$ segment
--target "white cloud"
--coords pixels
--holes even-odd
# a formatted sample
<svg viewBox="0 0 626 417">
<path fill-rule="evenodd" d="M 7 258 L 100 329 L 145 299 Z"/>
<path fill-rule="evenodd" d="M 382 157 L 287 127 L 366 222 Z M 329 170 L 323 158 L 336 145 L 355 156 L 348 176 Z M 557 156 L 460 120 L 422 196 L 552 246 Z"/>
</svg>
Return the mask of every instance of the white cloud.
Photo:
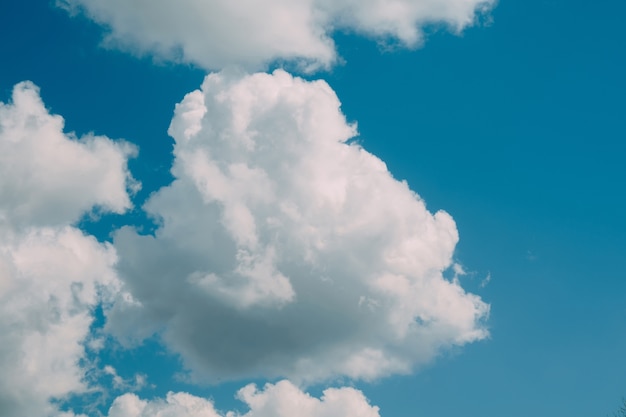
<svg viewBox="0 0 626 417">
<path fill-rule="evenodd" d="M 164 400 L 159 399 L 150 401 L 140 399 L 136 394 L 125 394 L 115 399 L 108 413 L 108 417 L 152 417 L 156 416 L 189 417 L 220 417 L 213 405 L 210 401 L 185 393 L 174 393 L 170 392 Z"/>
<path fill-rule="evenodd" d="M 238 398 L 247 405 L 249 411 L 244 414 L 233 411 L 223 413 L 216 411 L 212 402 L 186 393 L 168 393 L 165 399 L 160 399 L 149 401 L 141 399 L 133 394 L 126 394 L 117 398 L 109 410 L 108 417 L 147 417 L 162 416 L 191 417 L 290 417 L 294 416 L 307 417 L 379 417 L 378 407 L 370 405 L 364 395 L 359 391 L 352 388 L 331 388 L 324 391 L 322 397 L 318 399 L 302 391 L 291 383 L 285 380 L 275 384 L 266 384 L 263 390 L 259 391 L 255 385 L 250 385 L 243 388 L 238 392 Z"/>
<path fill-rule="evenodd" d="M 112 365 L 107 365 L 102 368 L 102 372 L 106 375 L 110 377 L 113 389 L 125 391 L 137 391 L 143 388 L 147 385 L 147 379 L 146 375 L 142 374 L 135 374 L 133 378 L 125 379 L 119 375 L 117 371 Z"/>
<path fill-rule="evenodd" d="M 458 237 L 453 219 L 446 212 L 428 213 L 423 201 L 405 183 L 393 179 L 383 162 L 357 145 L 345 142 L 355 135 L 355 126 L 346 123 L 333 90 L 323 81 L 308 82 L 278 70 L 272 74 L 245 75 L 226 72 L 208 75 L 201 89 L 188 94 L 177 107 L 170 131 L 175 140 L 174 182 L 153 195 L 144 208 L 162 223 L 155 236 L 140 235 L 131 228 L 121 229 L 114 239 L 127 292 L 108 313 L 108 329 L 126 344 L 160 330 L 167 345 L 180 354 L 195 378 L 211 379 L 256 376 L 287 376 L 301 382 L 340 376 L 369 379 L 409 370 L 432 359 L 445 347 L 476 341 L 488 335 L 482 324 L 490 309 L 482 300 L 442 277 L 442 271 L 452 266 L 452 256 Z"/>
<path fill-rule="evenodd" d="M 320 399 L 315 398 L 303 392 L 290 382 L 283 380 L 274 385 L 266 384 L 263 391 L 259 391 L 255 385 L 251 384 L 241 389 L 238 393 L 238 398 L 246 403 L 251 410 L 240 417 L 287 417 L 295 415 L 302 417 L 379 417 L 378 407 L 371 406 L 361 391 L 347 387 L 326 389 Z M 239 416 L 239 414 L 233 413 L 232 417 Z"/>
<path fill-rule="evenodd" d="M 35 229 L 23 235 L 10 237 L 4 236 L 0 239 L 0 263 L 4 270 L 1 277 L 0 302 L 0 415 L 48 415 L 53 409 L 48 402 L 54 398 L 61 398 L 72 392 L 80 392 L 86 389 L 83 379 L 84 372 L 78 364 L 85 354 L 82 342 L 87 338 L 92 320 L 91 309 L 97 304 L 100 291 L 107 286 L 115 286 L 116 278 L 113 266 L 116 260 L 114 249 L 109 245 L 103 245 L 72 227 Z"/>
<path fill-rule="evenodd" d="M 89 336 L 93 309 L 103 297 L 110 300 L 119 283 L 113 267 L 118 258 L 112 245 L 100 243 L 70 225 L 94 206 L 107 211 L 122 212 L 131 205 L 126 187 L 131 180 L 126 167 L 127 158 L 133 151 L 129 145 L 113 142 L 106 138 L 89 136 L 79 140 L 63 132 L 63 118 L 49 114 L 40 99 L 37 88 L 29 82 L 16 85 L 10 104 L 0 103 L 0 415 L 15 416 L 41 416 L 58 415 L 51 401 L 85 389 L 84 372 L 79 363 L 85 358 L 84 340 Z"/>
<path fill-rule="evenodd" d="M 457 32 L 474 23 L 477 14 L 487 11 L 495 4 L 495 0 L 273 0 L 269 1 L 247 0 L 214 0 L 210 1 L 180 0 L 175 2 L 166 0 L 57 0 L 58 4 L 71 10 L 80 9 L 87 15 L 110 29 L 107 41 L 112 44 L 142 52 L 149 52 L 168 59 L 182 59 L 209 69 L 219 69 L 231 65 L 241 65 L 249 69 L 259 69 L 269 62 L 277 59 L 298 60 L 316 65 L 329 66 L 336 60 L 336 53 L 331 36 L 335 30 L 354 31 L 369 37 L 395 39 L 409 48 L 417 46 L 423 41 L 422 27 L 429 24 L 442 24 Z"/>
<path fill-rule="evenodd" d="M 105 211 L 121 213 L 131 206 L 126 186 L 135 184 L 127 169 L 127 159 L 136 153 L 136 148 L 125 142 L 114 142 L 103 136 L 86 135 L 78 139 L 73 135 L 63 133 L 64 121 L 62 117 L 49 114 L 43 104 L 36 86 L 29 82 L 24 82 L 15 86 L 12 97 L 12 103 L 0 105 L 0 226 L 22 227 L 46 225 L 68 224 L 96 206 Z"/>
</svg>

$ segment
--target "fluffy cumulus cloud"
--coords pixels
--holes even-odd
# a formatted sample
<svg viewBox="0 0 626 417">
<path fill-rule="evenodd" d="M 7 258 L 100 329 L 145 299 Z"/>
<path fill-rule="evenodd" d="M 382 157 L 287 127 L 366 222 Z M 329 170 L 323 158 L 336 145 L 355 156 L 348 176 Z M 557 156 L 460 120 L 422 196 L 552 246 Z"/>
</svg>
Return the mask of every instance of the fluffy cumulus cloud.
<svg viewBox="0 0 626 417">
<path fill-rule="evenodd" d="M 118 258 L 112 245 L 100 243 L 71 225 L 95 207 L 103 211 L 122 212 L 131 206 L 126 186 L 132 182 L 126 167 L 127 159 L 135 151 L 129 145 L 90 135 L 79 139 L 63 132 L 63 118 L 48 113 L 41 100 L 37 88 L 30 83 L 21 83 L 14 88 L 12 102 L 0 104 L 0 416 L 39 416 L 58 415 L 51 401 L 85 389 L 84 370 L 79 363 L 85 359 L 85 342 L 89 335 L 93 308 L 105 298 L 111 299 L 119 285 L 114 266 Z"/>
<path fill-rule="evenodd" d="M 429 213 L 422 199 L 404 183 L 393 178 L 383 162 L 350 140 L 356 133 L 356 127 L 346 122 L 334 91 L 323 81 L 308 82 L 278 70 L 272 74 L 258 73 L 253 75 L 225 72 L 207 75 L 201 89 L 188 94 L 177 107 L 169 130 L 175 141 L 174 182 L 153 195 L 144 208 L 161 224 L 154 235 L 143 235 L 128 227 L 117 232 L 114 243 L 120 254 L 119 266 L 125 290 L 108 313 L 108 330 L 128 346 L 158 331 L 169 348 L 181 355 L 193 378 L 212 380 L 253 376 L 286 377 L 305 382 L 343 376 L 368 380 L 394 373 L 405 373 L 436 356 L 444 348 L 476 341 L 488 335 L 482 323 L 490 308 L 477 296 L 465 292 L 456 280 L 445 280 L 442 272 L 450 267 L 458 236 L 454 221 L 446 212 Z M 257 394 L 244 391 L 251 399 Z"/>
<path fill-rule="evenodd" d="M 109 29 L 108 43 L 142 52 L 147 51 L 169 59 L 180 59 L 198 64 L 204 68 L 216 69 L 235 64 L 257 69 L 276 59 L 296 60 L 317 66 L 330 66 L 336 59 L 336 51 L 331 36 L 335 30 L 346 30 L 377 38 L 391 38 L 408 47 L 415 47 L 423 41 L 422 27 L 431 24 L 442 24 L 457 32 L 474 23 L 478 15 L 490 9 L 496 0 L 273 0 L 269 1 L 247 0 L 232 1 L 228 0 L 157 0 L 57 0 L 58 4 L 71 10 L 80 10 Z"/>
<path fill-rule="evenodd" d="M 104 211 L 123 213 L 131 204 L 126 185 L 134 185 L 127 168 L 127 159 L 136 152 L 134 147 L 125 142 L 114 142 L 105 137 L 88 134 L 78 140 L 73 134 L 63 134 L 64 121 L 62 117 L 49 114 L 42 102 L 37 89 L 33 84 L 26 82 L 17 85 L 14 89 L 11 104 L 0 104 L 0 227 L 21 227 L 64 224 L 78 220 L 84 213 L 96 207 Z"/>
<path fill-rule="evenodd" d="M 133 394 L 127 394 L 117 398 L 109 410 L 108 417 L 149 417 L 162 416 L 191 417 L 291 417 L 296 415 L 302 417 L 379 417 L 378 407 L 370 405 L 361 392 L 352 388 L 326 389 L 320 399 L 312 397 L 299 389 L 288 381 L 282 381 L 275 384 L 268 384 L 260 392 L 255 385 L 250 385 L 243 388 L 238 392 L 238 397 L 250 410 L 244 414 L 232 411 L 224 413 L 218 412 L 210 401 L 184 393 L 169 393 L 165 399 L 148 401 L 141 399 Z"/>
</svg>

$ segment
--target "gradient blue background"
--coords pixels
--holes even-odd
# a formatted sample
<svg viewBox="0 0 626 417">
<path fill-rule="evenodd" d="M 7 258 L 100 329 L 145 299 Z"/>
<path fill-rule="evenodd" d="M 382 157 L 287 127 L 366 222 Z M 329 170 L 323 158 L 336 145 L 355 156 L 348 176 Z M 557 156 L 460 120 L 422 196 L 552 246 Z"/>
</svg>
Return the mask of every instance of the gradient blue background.
<svg viewBox="0 0 626 417">
<path fill-rule="evenodd" d="M 463 287 L 479 294 L 492 305 L 490 339 L 450 353 L 413 376 L 388 378 L 373 384 L 356 384 L 381 410 L 382 417 L 509 417 L 604 416 L 616 410 L 621 397 L 626 395 L 626 30 L 626 4 L 618 1 L 504 0 L 492 11 L 493 23 L 468 29 L 461 37 L 432 29 L 423 50 L 383 52 L 374 42 L 347 34 L 336 35 L 337 48 L 347 63 L 314 77 L 325 78 L 338 94 L 348 119 L 358 122 L 362 146 L 385 161 L 395 177 L 406 180 L 426 201 L 431 210 L 445 209 L 455 218 L 461 237 L 456 256 L 470 274 L 462 278 Z M 131 171 L 145 186 L 135 199 L 136 205 L 170 179 L 172 141 L 166 133 L 175 103 L 201 83 L 204 72 L 189 66 L 159 63 L 99 47 L 102 29 L 80 17 L 71 18 L 47 0 L 1 0 L 0 5 L 0 100 L 6 102 L 15 83 L 30 79 L 39 86 L 47 107 L 66 118 L 66 129 L 81 134 L 90 131 L 139 144 L 140 156 L 131 163 Z M 178 365 L 175 358 L 165 356 L 154 342 L 134 353 L 106 352 L 101 360 L 114 364 L 123 376 L 141 369 L 158 386 L 140 393 L 148 397 L 179 389 L 214 398 L 219 409 L 237 404 L 231 397 L 244 382 L 196 388 L 171 379 Z M 104 240 L 113 226 L 146 223 L 138 210 L 128 216 L 108 216 L 97 223 L 85 222 L 84 227 Z M 483 289 L 480 284 L 488 274 L 492 279 Z"/>
</svg>

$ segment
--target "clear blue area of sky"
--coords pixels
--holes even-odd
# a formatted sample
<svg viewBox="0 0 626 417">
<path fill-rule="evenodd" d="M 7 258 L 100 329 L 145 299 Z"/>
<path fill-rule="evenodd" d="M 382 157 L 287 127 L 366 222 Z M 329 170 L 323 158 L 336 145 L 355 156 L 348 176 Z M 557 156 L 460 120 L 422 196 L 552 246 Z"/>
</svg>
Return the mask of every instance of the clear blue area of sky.
<svg viewBox="0 0 626 417">
<path fill-rule="evenodd" d="M 346 63 L 316 77 L 324 78 L 336 90 L 348 119 L 358 122 L 363 146 L 386 162 L 395 177 L 406 180 L 426 201 L 431 210 L 445 209 L 456 219 L 461 238 L 456 257 L 470 273 L 461 279 L 464 287 L 481 295 L 492 307 L 490 339 L 448 354 L 413 376 L 387 378 L 373 384 L 356 384 L 381 410 L 382 417 L 505 417 L 604 416 L 615 410 L 626 389 L 626 28 L 623 22 L 626 4 L 618 1 L 502 0 L 492 14 L 492 24 L 468 29 L 462 36 L 432 30 L 423 49 L 384 51 L 373 41 L 339 33 L 335 40 Z M 65 117 L 67 129 L 82 134 L 90 131 L 139 144 L 141 156 L 132 162 L 131 171 L 145 185 L 135 204 L 169 180 L 172 141 L 166 133 L 175 102 L 200 85 L 204 72 L 184 65 L 158 64 L 99 47 L 102 29 L 82 18 L 70 18 L 47 0 L 1 0 L 0 5 L 0 100 L 6 102 L 15 83 L 32 79 L 50 110 Z M 172 357 L 160 370 L 158 349 L 153 346 L 131 356 L 107 352 L 107 360 L 116 361 L 121 373 L 150 366 L 149 377 L 159 386 L 145 395 L 159 394 L 168 389 L 193 389 L 180 383 L 165 384 L 177 366 Z M 143 221 L 138 211 L 129 217 L 112 217 L 84 226 L 104 239 L 109 228 Z M 216 399 L 218 407 L 226 408 L 240 382 L 195 390 Z M 489 275 L 492 279 L 483 289 L 480 284 Z"/>
</svg>

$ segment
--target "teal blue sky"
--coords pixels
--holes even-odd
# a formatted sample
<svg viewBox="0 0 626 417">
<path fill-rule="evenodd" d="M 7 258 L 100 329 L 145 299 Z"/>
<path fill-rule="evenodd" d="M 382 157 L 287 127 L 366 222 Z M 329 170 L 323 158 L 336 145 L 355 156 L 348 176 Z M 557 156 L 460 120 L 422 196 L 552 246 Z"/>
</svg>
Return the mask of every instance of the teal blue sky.
<svg viewBox="0 0 626 417">
<path fill-rule="evenodd" d="M 492 20 L 456 36 L 440 29 L 430 29 L 423 49 L 383 48 L 374 41 L 342 32 L 333 38 L 345 63 L 307 77 L 325 79 L 337 93 L 348 120 L 358 122 L 361 145 L 383 160 L 396 178 L 405 180 L 426 202 L 431 211 L 443 209 L 455 218 L 460 236 L 455 257 L 469 273 L 461 278 L 462 286 L 491 304 L 490 338 L 445 354 L 414 375 L 388 377 L 372 383 L 355 383 L 385 417 L 446 417 L 462 415 L 481 417 L 607 416 L 626 394 L 626 55 L 626 29 L 622 22 L 626 6 L 618 1 L 502 0 L 491 13 Z M 67 130 L 81 134 L 91 131 L 138 144 L 141 154 L 129 164 L 132 172 L 144 185 L 134 199 L 139 208 L 148 195 L 170 181 L 172 139 L 166 135 L 176 102 L 201 84 L 205 71 L 188 65 L 154 61 L 101 47 L 102 28 L 80 16 L 72 18 L 45 0 L 1 1 L 0 6 L 0 101 L 6 102 L 14 85 L 22 80 L 34 81 L 50 111 L 64 116 Z M 158 396 L 170 390 L 183 390 L 214 398 L 218 407 L 232 408 L 234 392 L 247 381 L 211 386 L 192 386 L 176 381 L 177 359 L 165 356 L 157 343 L 150 343 L 136 352 L 105 351 L 101 354 L 123 374 L 144 372 L 157 387 L 144 389 L 145 396 Z M 149 226 L 139 209 L 125 216 L 106 216 L 98 222 L 84 221 L 83 228 L 106 241 L 113 229 L 129 224 Z"/>
</svg>

